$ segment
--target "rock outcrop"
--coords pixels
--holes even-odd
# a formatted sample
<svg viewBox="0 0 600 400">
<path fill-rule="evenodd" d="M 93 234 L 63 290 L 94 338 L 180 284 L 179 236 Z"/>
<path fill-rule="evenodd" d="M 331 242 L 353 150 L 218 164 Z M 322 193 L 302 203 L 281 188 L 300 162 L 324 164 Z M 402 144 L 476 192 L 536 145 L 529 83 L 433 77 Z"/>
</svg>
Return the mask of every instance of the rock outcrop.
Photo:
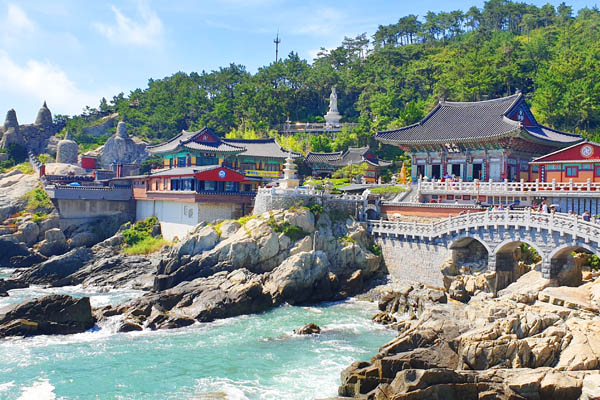
<svg viewBox="0 0 600 400">
<path fill-rule="evenodd" d="M 53 122 L 52 115 L 45 101 L 38 113 L 35 123 L 24 125 L 19 125 L 15 110 L 11 109 L 7 113 L 4 126 L 0 127 L 0 148 L 7 148 L 10 144 L 15 144 L 31 150 L 36 154 L 44 153 L 51 137 L 58 132 L 58 128 Z"/>
<path fill-rule="evenodd" d="M 364 226 L 350 219 L 332 223 L 326 213 L 316 218 L 307 208 L 267 213 L 249 220 L 244 225 L 227 223 L 226 235 L 220 237 L 213 226 L 201 225 L 182 241 L 171 249 L 169 254 L 160 261 L 154 283 L 155 292 L 112 309 L 101 310 L 99 315 L 116 313 L 125 314 L 124 322 L 152 329 L 172 328 L 199 321 L 204 322 L 216 319 L 263 311 L 283 303 L 296 304 L 343 298 L 363 289 L 364 285 L 380 271 L 380 257 L 368 251 L 369 243 Z M 343 232 L 343 237 L 333 236 L 333 231 Z"/>
<path fill-rule="evenodd" d="M 541 284 L 541 277 L 535 269 L 522 277 L 525 283 L 517 281 L 499 293 L 497 298 L 485 293 L 473 296 L 467 304 L 453 301 L 446 304 L 430 297 L 436 290 L 428 289 L 419 294 L 412 284 L 383 296 L 380 302 L 381 313 L 375 319 L 399 330 L 399 336 L 382 347 L 377 355 L 369 362 L 356 362 L 343 372 L 339 394 L 357 398 L 382 399 L 566 399 L 578 399 L 582 394 L 584 380 L 600 374 L 600 325 L 597 319 L 600 310 L 594 300 L 594 293 L 600 286 L 600 278 L 579 287 L 550 287 L 547 283 Z"/>
<path fill-rule="evenodd" d="M 46 284 L 50 285 L 59 280 L 63 279 L 69 275 L 77 271 L 85 265 L 92 257 L 92 251 L 84 247 L 80 247 L 72 250 L 65 254 L 52 257 L 36 266 L 17 272 L 13 275 L 14 279 L 26 282 L 30 284 Z"/>
<path fill-rule="evenodd" d="M 28 201 L 22 196 L 39 186 L 40 182 L 38 177 L 34 174 L 23 174 L 19 169 L 15 169 L 5 174 L 0 174 L 0 222 L 12 215 L 24 209 Z"/>
<path fill-rule="evenodd" d="M 113 162 L 128 164 L 139 164 L 150 156 L 146 151 L 147 143 L 137 139 L 129 137 L 125 123 L 121 120 L 117 125 L 116 133 L 108 139 L 104 145 L 89 154 L 98 156 L 98 163 L 101 168 L 108 168 Z"/>
<path fill-rule="evenodd" d="M 57 334 L 69 334 L 83 332 L 93 327 L 95 322 L 91 312 L 89 297 L 78 298 L 62 295 L 52 295 L 37 299 L 31 300 L 0 310 L 0 337 L 13 336 L 27 336 Z"/>
</svg>

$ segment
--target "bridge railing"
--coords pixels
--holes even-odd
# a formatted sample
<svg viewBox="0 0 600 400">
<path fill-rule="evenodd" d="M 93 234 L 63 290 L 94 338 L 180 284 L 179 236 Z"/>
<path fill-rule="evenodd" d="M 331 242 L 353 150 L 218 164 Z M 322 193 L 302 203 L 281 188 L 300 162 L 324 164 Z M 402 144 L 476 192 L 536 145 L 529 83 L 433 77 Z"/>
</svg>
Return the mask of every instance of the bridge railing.
<svg viewBox="0 0 600 400">
<path fill-rule="evenodd" d="M 586 182 L 574 182 L 571 178 L 569 182 L 557 182 L 554 180 L 551 182 L 541 182 L 537 180 L 533 182 L 526 182 L 522 180 L 518 182 L 503 182 L 483 181 L 474 180 L 473 182 L 465 182 L 461 180 L 457 180 L 453 181 L 449 180 L 442 181 L 438 180 L 431 181 L 423 180 L 419 180 L 417 187 L 419 192 L 427 194 L 431 194 L 452 193 L 458 191 L 467 192 L 471 194 L 490 195 L 521 195 L 530 192 L 592 192 L 596 191 L 600 193 L 600 183 L 593 182 L 588 178 Z"/>
<path fill-rule="evenodd" d="M 403 221 L 368 220 L 368 231 L 374 235 L 395 235 L 399 236 L 427 238 L 431 239 L 463 230 L 504 226 L 506 228 L 519 228 L 545 230 L 552 232 L 558 232 L 562 235 L 566 234 L 584 239 L 586 243 L 592 241 L 600 243 L 600 220 L 583 221 L 580 217 L 571 214 L 555 213 L 540 213 L 529 210 L 523 211 L 506 210 L 502 211 L 492 211 L 469 213 L 430 223 L 422 223 Z"/>
</svg>

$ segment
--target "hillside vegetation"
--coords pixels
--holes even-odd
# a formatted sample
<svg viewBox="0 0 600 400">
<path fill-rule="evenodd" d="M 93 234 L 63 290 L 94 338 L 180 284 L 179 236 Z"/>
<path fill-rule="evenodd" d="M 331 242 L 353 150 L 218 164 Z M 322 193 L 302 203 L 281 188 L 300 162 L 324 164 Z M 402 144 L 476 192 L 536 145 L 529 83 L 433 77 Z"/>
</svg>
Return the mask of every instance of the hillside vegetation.
<svg viewBox="0 0 600 400">
<path fill-rule="evenodd" d="M 90 124 L 102 116 L 117 111 L 125 120 L 131 133 L 155 142 L 170 138 L 183 129 L 193 129 L 208 126 L 220 134 L 240 137 L 275 136 L 274 128 L 288 120 L 320 122 L 327 110 L 330 87 L 336 85 L 339 95 L 339 108 L 346 121 L 361 123 L 358 129 L 340 132 L 333 141 L 323 137 L 294 137 L 283 140 L 283 144 L 297 150 L 327 151 L 344 149 L 351 145 L 373 144 L 379 148 L 378 153 L 388 158 L 399 157 L 399 150 L 373 143 L 372 135 L 377 131 L 413 123 L 423 117 L 441 97 L 454 101 L 475 101 L 513 94 L 518 89 L 525 93 L 538 121 L 552 127 L 600 139 L 600 13 L 597 8 L 580 10 L 577 14 L 563 2 L 557 9 L 548 4 L 542 7 L 500 0 L 491 0 L 481 9 L 473 7 L 466 12 L 429 12 L 424 16 L 405 15 L 395 24 L 382 26 L 371 36 L 365 34 L 346 39 L 335 49 L 321 51 L 311 65 L 293 52 L 279 62 L 264 66 L 252 75 L 243 65 L 231 64 L 216 71 L 187 74 L 180 72 L 162 79 L 150 79 L 147 88 L 134 90 L 127 95 L 120 93 L 111 100 L 102 99 L 99 108 L 87 108 L 82 115 L 70 118 L 57 116 L 76 136 L 86 124 Z"/>
</svg>

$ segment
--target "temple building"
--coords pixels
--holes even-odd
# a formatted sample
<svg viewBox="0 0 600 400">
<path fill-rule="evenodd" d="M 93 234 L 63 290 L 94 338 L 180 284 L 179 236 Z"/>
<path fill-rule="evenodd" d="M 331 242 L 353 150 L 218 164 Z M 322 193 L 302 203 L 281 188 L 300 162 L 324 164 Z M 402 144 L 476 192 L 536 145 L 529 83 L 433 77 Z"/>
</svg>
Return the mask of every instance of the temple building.
<svg viewBox="0 0 600 400">
<path fill-rule="evenodd" d="M 531 173 L 532 179 L 537 179 L 541 182 L 568 182 L 572 181 L 581 183 L 586 182 L 600 182 L 600 144 L 591 142 L 585 141 L 535 159 L 531 163 Z"/>
<path fill-rule="evenodd" d="M 284 149 L 272 138 L 266 139 L 223 139 L 224 143 L 245 149 L 242 153 L 234 154 L 227 156 L 224 164 L 242 173 L 248 178 L 256 178 L 260 184 L 280 179 L 283 175 L 283 171 L 286 158 L 289 156 L 294 159 L 301 157 L 301 153 L 291 152 Z"/>
<path fill-rule="evenodd" d="M 438 179 L 450 176 L 467 181 L 476 179 L 498 181 L 515 181 L 531 179 L 530 162 L 535 158 L 578 143 L 583 139 L 578 135 L 561 132 L 541 125 L 535 120 L 522 94 L 519 92 L 514 95 L 496 99 L 477 102 L 447 102 L 442 99 L 430 113 L 418 123 L 401 128 L 377 133 L 376 139 L 383 143 L 398 146 L 411 155 L 412 161 L 411 175 L 413 182 L 422 177 Z"/>
<path fill-rule="evenodd" d="M 215 165 L 176 167 L 155 172 L 150 175 L 145 175 L 122 178 L 131 182 L 134 200 L 136 200 L 136 219 L 140 220 L 154 215 L 160 220 L 163 236 L 170 241 L 176 236 L 181 238 L 200 222 L 211 222 L 224 219 L 237 219 L 251 211 L 254 192 L 250 191 L 251 186 L 243 174 L 226 167 Z"/>
<path fill-rule="evenodd" d="M 391 166 L 391 162 L 382 160 L 378 158 L 371 152 L 369 146 L 357 148 L 349 148 L 344 152 L 321 153 L 309 152 L 305 159 L 306 163 L 311 167 L 312 172 L 312 176 L 319 177 L 330 177 L 338 169 L 353 165 L 359 165 L 366 162 L 368 166 L 365 177 L 368 183 L 376 183 L 380 168 Z"/>
<path fill-rule="evenodd" d="M 146 148 L 151 154 L 160 155 L 163 159 L 163 168 L 187 167 L 213 165 L 224 166 L 238 171 L 247 177 L 255 190 L 257 186 L 281 178 L 286 158 L 290 152 L 284 149 L 272 138 L 264 139 L 222 139 L 209 129 L 205 128 L 199 131 L 193 132 L 184 131 L 165 143 Z M 292 157 L 296 158 L 302 156 L 298 153 L 291 152 Z"/>
<path fill-rule="evenodd" d="M 226 157 L 238 154 L 244 152 L 245 148 L 238 146 L 228 144 L 206 127 L 198 131 L 194 132 L 181 131 L 182 132 L 166 142 L 158 145 L 147 147 L 147 152 L 163 157 L 163 168 L 169 168 L 214 165 L 221 165 Z"/>
</svg>

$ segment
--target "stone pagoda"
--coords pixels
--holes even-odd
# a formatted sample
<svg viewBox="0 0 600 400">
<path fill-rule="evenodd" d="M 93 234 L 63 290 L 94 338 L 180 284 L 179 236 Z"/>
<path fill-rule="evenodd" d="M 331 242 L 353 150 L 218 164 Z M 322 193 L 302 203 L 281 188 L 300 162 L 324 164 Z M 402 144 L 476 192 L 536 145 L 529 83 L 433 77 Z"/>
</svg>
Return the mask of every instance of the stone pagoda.
<svg viewBox="0 0 600 400">
<path fill-rule="evenodd" d="M 283 179 L 279 181 L 279 187 L 286 189 L 296 189 L 299 185 L 299 180 L 296 175 L 297 169 L 293 158 L 291 153 L 289 153 L 287 158 L 286 158 L 283 171 L 284 175 Z"/>
</svg>

